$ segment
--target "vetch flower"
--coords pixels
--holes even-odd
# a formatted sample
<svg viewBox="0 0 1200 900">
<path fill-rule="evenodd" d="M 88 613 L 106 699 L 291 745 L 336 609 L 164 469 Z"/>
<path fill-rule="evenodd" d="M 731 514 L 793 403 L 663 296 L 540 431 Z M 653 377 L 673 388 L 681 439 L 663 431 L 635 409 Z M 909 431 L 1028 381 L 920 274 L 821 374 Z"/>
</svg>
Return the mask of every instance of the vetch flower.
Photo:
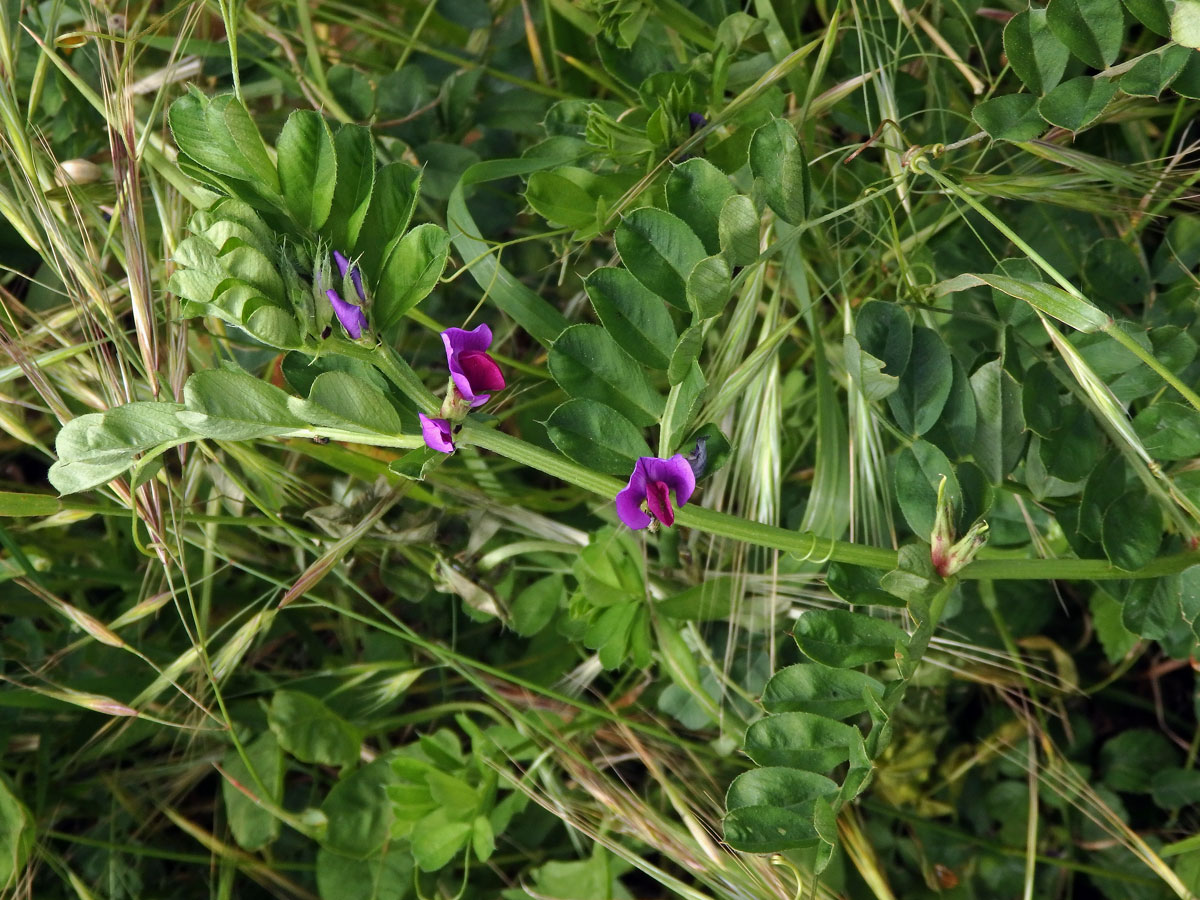
<svg viewBox="0 0 1200 900">
<path fill-rule="evenodd" d="M 675 516 L 670 494 L 674 492 L 676 505 L 681 507 L 687 503 L 695 488 L 695 475 L 687 459 L 681 453 L 669 458 L 641 457 L 637 460 L 627 486 L 616 495 L 615 501 L 619 517 L 625 525 L 635 530 L 645 528 L 656 520 L 667 526 L 672 526 Z"/>
<path fill-rule="evenodd" d="M 343 299 L 336 289 L 330 288 L 325 293 L 333 308 L 335 315 L 349 336 L 355 340 L 361 339 L 363 330 L 368 327 L 367 319 L 362 307 Z M 344 282 L 348 271 L 353 285 L 361 302 L 366 300 L 361 273 L 357 266 L 351 268 L 348 259 L 338 251 L 334 251 L 333 256 Z"/>
<path fill-rule="evenodd" d="M 492 332 L 488 325 L 482 324 L 470 331 L 451 327 L 441 333 L 446 352 L 448 366 L 454 385 L 462 399 L 472 407 L 480 406 L 489 400 L 491 393 L 482 393 L 504 389 L 506 382 L 498 365 L 486 352 L 492 342 Z"/>
<path fill-rule="evenodd" d="M 361 339 L 363 330 L 367 325 L 366 317 L 361 307 L 343 300 L 336 290 L 328 288 L 325 292 L 331 304 L 336 316 L 350 337 L 355 340 Z"/>
<path fill-rule="evenodd" d="M 363 285 L 361 272 L 358 266 L 350 267 L 349 260 L 342 254 L 335 250 L 333 256 L 342 278 L 345 279 L 348 269 L 351 280 L 361 302 L 365 302 L 366 299 Z"/>
<path fill-rule="evenodd" d="M 452 436 L 451 424 L 445 419 L 428 417 L 418 412 L 423 437 L 428 447 L 438 452 L 449 453 L 455 449 Z"/>
</svg>

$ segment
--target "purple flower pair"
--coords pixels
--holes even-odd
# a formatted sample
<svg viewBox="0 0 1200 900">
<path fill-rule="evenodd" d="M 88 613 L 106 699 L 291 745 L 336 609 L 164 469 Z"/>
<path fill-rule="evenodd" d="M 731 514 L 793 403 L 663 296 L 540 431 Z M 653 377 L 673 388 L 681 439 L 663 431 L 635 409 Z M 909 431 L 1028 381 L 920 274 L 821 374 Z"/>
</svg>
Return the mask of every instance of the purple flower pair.
<svg viewBox="0 0 1200 900">
<path fill-rule="evenodd" d="M 361 339 L 364 329 L 369 327 L 363 307 L 344 300 L 336 289 L 329 288 L 325 292 L 333 308 L 335 315 L 349 336 L 355 340 Z M 348 273 L 360 301 L 365 303 L 366 299 L 361 272 L 357 266 L 351 267 L 348 259 L 338 251 L 333 251 L 333 257 L 344 283 Z"/>
<path fill-rule="evenodd" d="M 451 381 L 451 387 L 442 408 L 442 417 L 434 418 L 419 414 L 423 438 L 430 448 L 447 454 L 454 450 L 452 420 L 461 420 L 472 409 L 482 405 L 490 399 L 490 393 L 504 388 L 506 383 L 499 366 L 487 353 L 494 337 L 488 324 L 482 324 L 470 331 L 458 328 L 447 328 L 442 334 Z"/>
<path fill-rule="evenodd" d="M 683 455 L 677 454 L 670 458 L 639 457 L 626 487 L 616 495 L 615 501 L 618 514 L 623 523 L 632 529 L 645 529 L 655 520 L 669 527 L 675 522 L 675 512 L 671 502 L 671 492 L 675 495 L 675 503 L 681 507 L 687 503 L 695 489 L 695 474 L 691 465 Z"/>
</svg>

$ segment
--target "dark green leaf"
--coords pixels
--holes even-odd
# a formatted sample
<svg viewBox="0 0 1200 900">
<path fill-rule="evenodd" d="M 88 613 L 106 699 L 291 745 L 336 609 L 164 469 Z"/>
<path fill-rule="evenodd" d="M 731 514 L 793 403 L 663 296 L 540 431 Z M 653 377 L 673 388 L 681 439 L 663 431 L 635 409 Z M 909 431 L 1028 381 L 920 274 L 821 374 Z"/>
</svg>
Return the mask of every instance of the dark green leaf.
<svg viewBox="0 0 1200 900">
<path fill-rule="evenodd" d="M 1162 530 L 1162 514 L 1154 497 L 1141 490 L 1134 490 L 1126 493 L 1110 504 L 1105 512 L 1102 529 L 1102 542 L 1106 556 L 1113 565 L 1129 571 L 1141 568 L 1154 558 L 1161 542 Z"/>
<path fill-rule="evenodd" d="M 719 233 L 719 223 L 723 204 L 736 193 L 727 175 L 704 159 L 694 158 L 679 164 L 670 174 L 666 183 L 666 197 L 669 211 L 684 221 L 701 240 L 709 254 L 720 253 L 722 248 Z"/>
<path fill-rule="evenodd" d="M 635 425 L 647 427 L 656 423 L 664 408 L 664 399 L 656 391 L 640 366 L 620 348 L 610 335 L 598 326 L 582 324 L 569 327 L 556 339 L 549 355 L 549 370 L 558 383 L 569 395 L 577 398 L 595 400 L 608 405 L 622 413 Z"/>
<path fill-rule="evenodd" d="M 1159 53 L 1153 53 L 1142 57 L 1120 78 L 1120 89 L 1131 96 L 1157 97 L 1178 77 L 1195 51 L 1179 45 L 1171 45 Z"/>
<path fill-rule="evenodd" d="M 970 382 L 962 365 L 956 358 L 952 358 L 953 382 L 939 420 L 925 437 L 937 445 L 949 456 L 960 459 L 972 453 L 977 426 L 977 410 Z"/>
<path fill-rule="evenodd" d="M 653 368 L 665 370 L 668 366 L 677 337 L 671 318 L 661 299 L 635 278 L 628 270 L 621 267 L 605 267 L 593 271 L 585 280 L 586 290 L 598 317 L 614 340 L 632 357 Z"/>
<path fill-rule="evenodd" d="M 1139 296 L 1149 288 L 1149 277 L 1141 257 L 1127 242 L 1116 238 L 1104 238 L 1091 245 L 1086 254 L 1083 272 L 1089 296 L 1109 312 L 1129 302 L 1129 298 Z"/>
<path fill-rule="evenodd" d="M 1031 92 L 1041 95 L 1054 88 L 1062 77 L 1069 59 L 1069 51 L 1047 27 L 1045 9 L 1028 8 L 1015 14 L 1004 28 L 1003 43 L 1006 56 L 1013 70 Z"/>
<path fill-rule="evenodd" d="M 1180 579 L 1170 576 L 1154 579 L 1140 579 L 1114 583 L 1112 590 L 1121 598 L 1122 609 L 1121 621 L 1125 628 L 1137 636 L 1153 640 L 1164 640 L 1182 621 Z"/>
<path fill-rule="evenodd" d="M 1111 738 L 1101 747 L 1099 756 L 1103 782 L 1108 787 L 1115 791 L 1142 793 L 1150 793 L 1156 773 L 1178 766 L 1179 753 L 1165 736 L 1156 731 L 1145 728 L 1130 728 Z"/>
<path fill-rule="evenodd" d="M 993 484 L 1000 484 L 1019 460 L 1025 444 L 1024 422 L 1021 407 L 1021 388 L 1003 368 L 998 359 L 980 367 L 970 378 L 978 412 L 974 454 L 976 461 Z"/>
<path fill-rule="evenodd" d="M 280 821 L 231 782 L 230 778 L 255 797 L 261 797 L 261 791 L 239 754 L 232 747 L 225 755 L 223 766 L 226 777 L 222 781 L 222 792 L 229 826 L 239 846 L 248 851 L 257 851 L 272 843 L 280 834 Z M 282 798 L 283 778 L 283 760 L 278 741 L 269 730 L 245 747 L 246 754 L 266 792 L 265 800 L 278 806 Z"/>
<path fill-rule="evenodd" d="M 374 111 L 375 103 L 374 90 L 366 75 L 357 69 L 343 64 L 336 64 L 327 69 L 326 78 L 330 89 L 337 101 L 355 121 L 364 121 L 370 118 Z"/>
<path fill-rule="evenodd" d="M 618 226 L 615 233 L 615 242 L 624 264 L 637 279 L 650 290 L 678 308 L 688 309 L 686 287 L 687 279 L 697 263 L 707 255 L 699 238 L 681 219 L 665 211 L 649 207 L 632 211 Z"/>
<path fill-rule="evenodd" d="M 895 472 L 896 499 L 909 526 L 918 537 L 928 541 L 933 530 L 936 513 L 937 489 L 942 477 L 946 478 L 944 495 L 956 512 L 962 508 L 962 494 L 953 466 L 940 449 L 925 441 L 916 441 L 911 446 L 901 450 L 896 461 Z"/>
<path fill-rule="evenodd" d="M 386 757 L 375 760 L 339 779 L 320 806 L 329 824 L 323 844 L 327 849 L 361 860 L 376 854 L 388 840 L 394 816 L 392 803 L 387 794 L 389 786 L 400 782 L 391 767 L 391 761 Z"/>
<path fill-rule="evenodd" d="M 1151 789 L 1154 802 L 1161 808 L 1168 811 L 1194 806 L 1200 802 L 1200 770 L 1171 767 L 1159 769 L 1151 774 Z"/>
<path fill-rule="evenodd" d="M 605 404 L 591 399 L 571 399 L 557 407 L 546 422 L 547 433 L 557 448 L 571 459 L 594 470 L 622 478 L 628 478 L 638 458 L 653 455 L 640 430 L 623 415 Z"/>
<path fill-rule="evenodd" d="M 1123 0 L 1126 9 L 1140 22 L 1148 28 L 1163 37 L 1170 37 L 1170 16 L 1165 0 Z"/>
<path fill-rule="evenodd" d="M 1026 141 L 1035 139 L 1047 129 L 1045 123 L 1037 112 L 1037 98 L 1029 94 L 1007 94 L 984 101 L 976 105 L 972 111 L 972 117 L 977 125 L 986 132 L 993 140 Z"/>
<path fill-rule="evenodd" d="M 0 775 L 0 888 L 14 885 L 24 874 L 26 863 L 32 851 L 36 834 L 36 823 L 28 809 L 16 795 L 11 792 L 9 781 Z"/>
<path fill-rule="evenodd" d="M 786 667 L 778 671 L 768 682 L 764 689 L 762 700 L 764 707 L 771 713 L 802 711 L 812 713 L 835 719 L 844 719 L 864 712 L 869 708 L 863 692 L 870 692 L 882 697 L 883 685 L 875 679 L 857 670 L 830 667 L 817 663 L 806 663 Z"/>
<path fill-rule="evenodd" d="M 825 772 L 848 759 L 854 727 L 824 717 L 802 712 L 791 712 L 766 717 L 752 724 L 746 734 L 745 751 L 759 766 L 785 766 L 815 772 Z"/>
<path fill-rule="evenodd" d="M 838 668 L 850 668 L 868 663 L 895 659 L 895 643 L 907 641 L 907 635 L 901 628 L 886 620 L 838 609 L 824 610 L 805 610 L 796 620 L 792 634 L 802 652 L 816 662 Z"/>
<path fill-rule="evenodd" d="M 811 204 L 812 191 L 807 161 L 792 126 L 784 119 L 773 119 L 755 131 L 750 143 L 749 156 L 751 170 L 755 178 L 755 190 L 775 213 L 790 224 L 800 224 L 807 217 Z"/>
<path fill-rule="evenodd" d="M 913 342 L 911 355 L 900 379 L 897 391 L 888 397 L 889 408 L 901 430 L 913 436 L 922 435 L 938 421 L 949 395 L 954 375 L 949 350 L 936 331 L 919 326 L 913 329 Z"/>
<path fill-rule="evenodd" d="M 1096 69 L 1103 69 L 1112 64 L 1119 53 L 1124 33 L 1124 17 L 1120 0 L 1056 0 L 1047 7 L 1047 23 L 1050 29 L 1071 52 L 1088 65 Z"/>
<path fill-rule="evenodd" d="M 1095 78 L 1083 76 L 1071 79 L 1057 86 L 1039 101 L 1037 108 L 1040 115 L 1052 124 L 1073 132 L 1078 132 L 1097 120 L 1117 92 L 1115 79 Z"/>
<path fill-rule="evenodd" d="M 879 301 L 868 301 L 861 306 L 855 315 L 854 335 L 863 350 L 882 361 L 887 375 L 899 377 L 907 368 L 913 347 L 913 328 L 906 312 L 898 304 Z"/>
<path fill-rule="evenodd" d="M 1200 412 L 1178 403 L 1164 400 L 1142 410 L 1133 421 L 1134 429 L 1147 451 L 1156 458 L 1162 460 L 1176 460 L 1200 456 Z"/>
</svg>

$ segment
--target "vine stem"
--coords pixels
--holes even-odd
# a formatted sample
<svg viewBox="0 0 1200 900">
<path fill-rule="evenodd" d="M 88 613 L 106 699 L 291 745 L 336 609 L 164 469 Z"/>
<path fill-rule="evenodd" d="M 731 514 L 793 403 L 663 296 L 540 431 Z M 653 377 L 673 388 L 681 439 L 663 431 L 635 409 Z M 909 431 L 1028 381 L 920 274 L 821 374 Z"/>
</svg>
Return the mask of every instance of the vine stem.
<svg viewBox="0 0 1200 900">
<path fill-rule="evenodd" d="M 811 532 L 794 531 L 741 518 L 697 506 L 686 506 L 677 511 L 676 520 L 680 525 L 735 540 L 789 553 L 803 560 L 844 563 L 888 571 L 897 567 L 897 551 L 822 537 Z M 1110 580 L 1151 578 L 1180 572 L 1200 562 L 1200 550 L 1156 559 L 1141 569 L 1132 572 L 1119 569 L 1102 560 L 1072 559 L 977 559 L 957 574 L 959 579 L 1024 580 Z M 468 420 L 463 424 L 458 443 L 490 451 L 610 500 L 626 485 L 617 479 L 594 471 L 558 454 L 491 427 Z M 335 337 L 337 351 L 373 364 L 425 413 L 436 416 L 440 402 L 403 358 L 386 344 L 373 348 Z"/>
</svg>

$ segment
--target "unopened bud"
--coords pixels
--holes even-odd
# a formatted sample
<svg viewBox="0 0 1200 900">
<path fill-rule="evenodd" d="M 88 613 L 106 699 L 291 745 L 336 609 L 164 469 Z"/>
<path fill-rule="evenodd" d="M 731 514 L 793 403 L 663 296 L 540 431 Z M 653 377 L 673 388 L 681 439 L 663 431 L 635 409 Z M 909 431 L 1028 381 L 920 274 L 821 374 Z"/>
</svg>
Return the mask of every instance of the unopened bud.
<svg viewBox="0 0 1200 900">
<path fill-rule="evenodd" d="M 946 476 L 942 476 L 938 488 L 935 524 L 930 538 L 931 550 L 931 561 L 936 571 L 944 578 L 955 574 L 972 561 L 979 549 L 986 543 L 988 528 L 987 522 L 981 521 L 974 524 L 962 538 L 955 542 L 952 505 L 945 497 Z"/>
</svg>

